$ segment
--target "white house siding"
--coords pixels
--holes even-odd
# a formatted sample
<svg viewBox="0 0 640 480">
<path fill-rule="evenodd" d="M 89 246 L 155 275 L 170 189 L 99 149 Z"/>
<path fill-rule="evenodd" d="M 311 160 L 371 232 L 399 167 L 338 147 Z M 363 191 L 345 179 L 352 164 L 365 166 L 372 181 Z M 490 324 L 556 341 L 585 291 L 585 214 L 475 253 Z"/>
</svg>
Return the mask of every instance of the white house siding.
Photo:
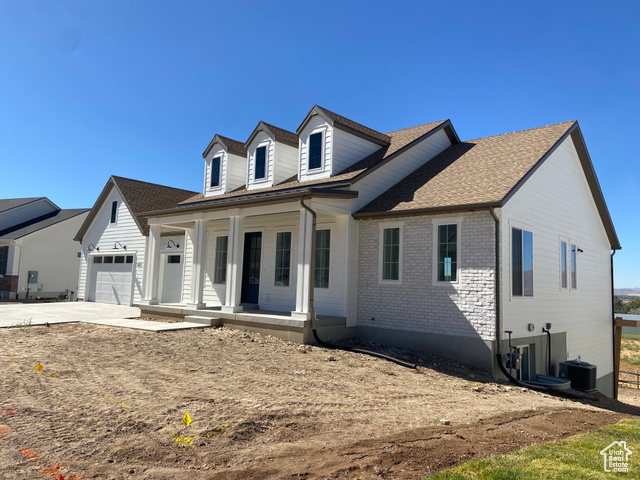
<svg viewBox="0 0 640 480">
<path fill-rule="evenodd" d="M 193 258 L 194 248 L 193 239 L 194 229 L 186 230 L 185 234 L 184 249 L 184 272 L 182 289 L 183 288 L 182 298 L 184 303 L 191 303 L 191 275 Z"/>
<path fill-rule="evenodd" d="M 598 378 L 612 371 L 612 342 L 610 246 L 570 136 L 542 165 L 504 206 L 502 229 L 503 300 L 504 330 L 512 330 L 515 338 L 542 335 L 541 328 L 548 322 L 552 324 L 551 333 L 567 332 L 567 358 L 574 359 L 580 355 L 582 360 L 598 366 Z M 534 298 L 511 298 L 511 225 L 533 232 Z M 560 237 L 566 237 L 585 252 L 577 254 L 577 290 L 560 291 Z M 527 332 L 529 322 L 535 325 L 535 332 Z"/>
<path fill-rule="evenodd" d="M 30 294 L 37 290 L 43 294 L 64 292 L 68 290 L 78 293 L 78 271 L 81 260 L 77 255 L 80 250 L 80 245 L 72 239 L 81 226 L 88 214 L 87 212 L 28 235 L 17 241 L 21 244 L 19 267 L 19 278 L 18 291 L 22 294 L 26 293 L 27 287 L 30 286 Z M 28 271 L 38 271 L 38 284 L 28 285 Z"/>
<path fill-rule="evenodd" d="M 228 152 L 226 162 L 226 178 L 225 191 L 230 192 L 246 184 L 247 164 L 247 157 L 239 156 Z"/>
<path fill-rule="evenodd" d="M 41 199 L 28 204 L 17 207 L 0 213 L 0 230 L 3 230 L 21 223 L 55 211 L 57 210 L 48 199 Z"/>
<path fill-rule="evenodd" d="M 115 241 L 127 246 L 127 254 L 135 254 L 134 269 L 134 281 L 133 304 L 139 304 L 142 297 L 142 281 L 146 239 L 142 234 L 130 212 L 116 189 L 113 187 L 85 234 L 82 243 L 82 255 L 79 279 L 78 298 L 87 299 L 87 290 L 89 286 L 87 280 L 88 260 L 91 253 L 98 254 L 97 250 L 88 251 L 88 246 L 92 244 L 100 249 L 99 254 L 123 253 L 122 249 L 114 250 Z M 110 224 L 112 201 L 118 201 L 117 224 Z"/>
<path fill-rule="evenodd" d="M 275 157 L 274 180 L 275 184 L 278 184 L 298 174 L 298 149 L 289 145 L 281 143 L 276 143 L 275 150 Z"/>
<path fill-rule="evenodd" d="M 444 131 L 440 130 L 384 165 L 357 182 L 352 188 L 359 192 L 358 198 L 354 200 L 354 211 L 358 210 L 395 184 L 406 177 L 452 144 Z"/>
<path fill-rule="evenodd" d="M 274 167 L 275 143 L 264 131 L 260 131 L 256 136 L 248 149 L 248 155 L 247 186 L 247 190 L 251 190 L 273 186 L 274 184 Z M 266 176 L 264 180 L 255 181 L 255 159 L 256 149 L 261 146 L 267 146 L 266 171 Z"/>
<path fill-rule="evenodd" d="M 334 129 L 328 125 L 326 121 L 322 116 L 315 115 L 308 123 L 300 134 L 300 181 L 305 181 L 330 177 L 332 171 L 331 166 L 333 139 L 333 133 Z M 322 168 L 309 173 L 308 168 L 308 154 L 309 138 L 312 133 L 323 132 L 323 137 L 324 159 Z"/>
<path fill-rule="evenodd" d="M 461 250 L 458 255 L 461 270 L 458 284 L 434 285 L 433 219 L 451 218 L 448 215 L 402 217 L 360 221 L 358 279 L 358 326 L 431 334 L 477 338 L 488 342 L 495 338 L 495 264 L 494 255 L 495 225 L 488 211 L 455 215 L 460 219 Z M 401 284 L 379 284 L 379 223 L 403 222 L 402 251 L 402 273 Z"/>
<path fill-rule="evenodd" d="M 228 156 L 225 150 L 220 146 L 218 145 L 210 151 L 205 160 L 205 175 L 204 196 L 212 196 L 218 194 L 226 193 L 227 172 Z M 212 163 L 212 159 L 216 157 L 221 157 L 220 170 L 220 182 L 218 187 L 211 187 Z"/>
<path fill-rule="evenodd" d="M 207 230 L 207 243 L 205 269 L 205 280 L 203 294 L 204 301 L 209 307 L 214 306 L 220 306 L 224 304 L 226 292 L 226 284 L 213 284 L 216 250 L 216 245 L 217 237 L 222 236 L 228 236 L 229 232 L 229 219 L 208 222 Z"/>
<path fill-rule="evenodd" d="M 372 153 L 382 148 L 379 144 L 371 142 L 362 138 L 345 132 L 334 127 L 333 132 L 333 147 L 332 170 L 333 175 L 340 173 L 341 171 L 366 157 Z"/>
</svg>

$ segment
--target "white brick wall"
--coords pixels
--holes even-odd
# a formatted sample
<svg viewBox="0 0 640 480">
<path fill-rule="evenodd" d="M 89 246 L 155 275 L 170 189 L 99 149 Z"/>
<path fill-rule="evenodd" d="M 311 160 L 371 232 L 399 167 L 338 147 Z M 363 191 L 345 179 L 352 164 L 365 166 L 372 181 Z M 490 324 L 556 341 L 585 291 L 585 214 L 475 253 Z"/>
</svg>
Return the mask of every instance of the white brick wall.
<svg viewBox="0 0 640 480">
<path fill-rule="evenodd" d="M 390 218 L 360 221 L 358 300 L 358 326 L 480 338 L 488 341 L 495 340 L 495 291 L 494 274 L 495 266 L 494 221 L 488 212 L 470 212 L 455 215 L 462 219 L 461 227 L 460 278 L 459 284 L 433 285 L 433 219 L 451 215 L 438 215 Z M 378 284 L 379 224 L 383 221 L 404 221 L 403 236 L 403 272 L 401 285 Z"/>
</svg>

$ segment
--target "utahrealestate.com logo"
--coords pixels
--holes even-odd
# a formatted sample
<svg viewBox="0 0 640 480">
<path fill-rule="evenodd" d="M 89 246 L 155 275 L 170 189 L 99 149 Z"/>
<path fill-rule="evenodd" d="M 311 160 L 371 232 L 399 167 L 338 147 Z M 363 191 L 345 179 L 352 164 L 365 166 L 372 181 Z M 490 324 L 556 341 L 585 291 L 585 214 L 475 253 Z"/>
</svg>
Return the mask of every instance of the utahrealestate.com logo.
<svg viewBox="0 0 640 480">
<path fill-rule="evenodd" d="M 625 473 L 629 471 L 629 465 L 628 456 L 632 454 L 631 450 L 627 449 L 625 441 L 617 441 L 612 443 L 599 453 L 604 456 L 604 472 L 618 472 Z"/>
</svg>

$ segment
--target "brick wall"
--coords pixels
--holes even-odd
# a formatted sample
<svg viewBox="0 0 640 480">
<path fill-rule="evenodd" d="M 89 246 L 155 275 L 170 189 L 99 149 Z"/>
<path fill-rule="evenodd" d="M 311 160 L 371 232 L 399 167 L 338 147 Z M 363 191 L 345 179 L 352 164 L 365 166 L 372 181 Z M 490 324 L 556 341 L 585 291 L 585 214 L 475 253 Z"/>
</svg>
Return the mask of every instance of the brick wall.
<svg viewBox="0 0 640 480">
<path fill-rule="evenodd" d="M 494 221 L 488 212 L 470 212 L 456 215 L 442 215 L 407 217 L 381 220 L 364 220 L 359 222 L 358 326 L 480 338 L 484 340 L 495 340 L 495 291 L 494 274 L 495 266 Z M 458 233 L 461 237 L 461 250 L 458 254 L 461 265 L 459 284 L 433 285 L 433 218 L 448 218 L 453 216 L 460 217 L 462 222 Z M 380 284 L 378 280 L 379 234 L 379 222 L 403 221 L 403 236 L 402 285 Z"/>
<path fill-rule="evenodd" d="M 0 291 L 5 292 L 17 292 L 18 286 L 18 276 L 10 276 L 4 275 L 0 280 Z"/>
</svg>

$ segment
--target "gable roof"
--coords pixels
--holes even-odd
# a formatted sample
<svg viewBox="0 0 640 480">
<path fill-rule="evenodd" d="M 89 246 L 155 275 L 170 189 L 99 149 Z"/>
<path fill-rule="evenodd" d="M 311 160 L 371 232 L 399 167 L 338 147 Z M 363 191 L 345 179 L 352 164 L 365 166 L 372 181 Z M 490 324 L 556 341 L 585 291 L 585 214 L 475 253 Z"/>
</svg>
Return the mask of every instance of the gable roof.
<svg viewBox="0 0 640 480">
<path fill-rule="evenodd" d="M 28 198 L 2 199 L 0 199 L 0 213 L 15 208 L 42 200 L 46 200 L 50 202 L 55 207 L 56 206 L 45 197 L 30 197 Z"/>
<path fill-rule="evenodd" d="M 275 139 L 275 141 L 289 145 L 298 148 L 299 144 L 299 138 L 297 134 L 281 128 L 272 125 L 262 121 L 260 121 L 244 144 L 245 148 L 248 148 L 259 131 L 266 131 L 269 136 Z"/>
<path fill-rule="evenodd" d="M 367 139 L 381 145 L 388 145 L 391 141 L 390 135 L 379 132 L 335 113 L 317 105 L 314 105 L 303 121 L 300 124 L 296 131 L 299 134 L 314 115 L 323 114 L 333 121 L 333 126 L 347 132 Z"/>
<path fill-rule="evenodd" d="M 43 229 L 77 216 L 89 211 L 89 209 L 63 209 L 52 212 L 0 231 L 0 239 L 7 240 L 16 240 Z"/>
<path fill-rule="evenodd" d="M 353 217 L 362 218 L 422 213 L 429 213 L 480 208 L 501 207 L 568 136 L 572 137 L 593 197 L 613 249 L 619 249 L 620 245 L 589 156 L 577 122 L 572 121 L 553 125 L 467 141 L 451 146 L 358 211 Z"/>
<path fill-rule="evenodd" d="M 193 196 L 197 192 L 164 186 L 117 176 L 111 176 L 77 234 L 74 240 L 81 241 L 97 214 L 112 188 L 116 188 L 136 222 L 142 234 L 147 236 L 149 232 L 147 219 L 139 214 L 143 212 L 172 208 L 182 201 Z"/>
<path fill-rule="evenodd" d="M 358 181 L 374 171 L 414 145 L 439 131 L 444 129 L 450 137 L 458 140 L 449 119 L 387 133 L 390 143 L 335 175 L 331 177 L 298 182 L 297 175 L 275 186 L 247 191 L 245 186 L 231 192 L 213 197 L 206 197 L 201 193 L 195 195 L 179 204 L 178 209 L 194 206 L 200 206 L 222 204 L 227 204 L 235 200 L 243 200 L 251 197 L 282 194 L 311 188 L 345 186 Z"/>
<path fill-rule="evenodd" d="M 216 134 L 207 147 L 203 153 L 201 157 L 205 158 L 216 143 L 220 143 L 227 152 L 233 154 L 240 156 L 246 157 L 247 151 L 243 143 L 221 135 Z"/>
</svg>

